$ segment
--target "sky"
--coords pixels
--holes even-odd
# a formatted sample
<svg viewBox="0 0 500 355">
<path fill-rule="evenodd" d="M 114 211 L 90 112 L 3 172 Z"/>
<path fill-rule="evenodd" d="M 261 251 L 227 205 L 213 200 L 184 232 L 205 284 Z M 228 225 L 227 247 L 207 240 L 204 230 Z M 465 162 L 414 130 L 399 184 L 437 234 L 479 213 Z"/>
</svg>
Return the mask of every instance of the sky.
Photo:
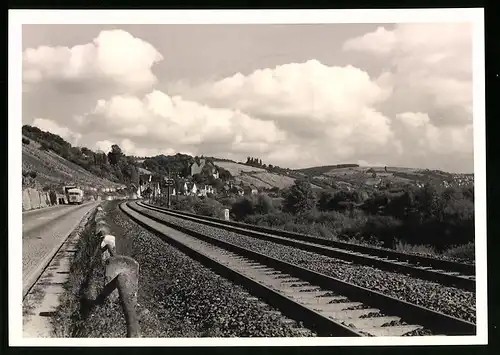
<svg viewBox="0 0 500 355">
<path fill-rule="evenodd" d="M 400 24 L 187 25 L 23 25 L 23 124 L 33 125 L 61 136 L 73 144 L 107 152 L 113 144 L 118 144 L 125 153 L 138 156 L 183 153 L 241 160 L 249 156 L 261 158 L 264 163 L 294 168 L 347 163 L 438 169 L 453 172 L 473 172 L 472 67 L 472 25 L 466 23 Z"/>
</svg>

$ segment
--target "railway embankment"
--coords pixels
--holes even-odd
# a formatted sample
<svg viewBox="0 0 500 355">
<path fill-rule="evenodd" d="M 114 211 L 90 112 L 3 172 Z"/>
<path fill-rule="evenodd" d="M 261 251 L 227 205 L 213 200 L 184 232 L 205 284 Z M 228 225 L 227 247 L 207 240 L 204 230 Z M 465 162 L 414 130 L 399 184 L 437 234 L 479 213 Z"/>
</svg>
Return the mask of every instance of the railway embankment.
<svg viewBox="0 0 500 355">
<path fill-rule="evenodd" d="M 106 201 L 103 205 L 104 218 L 109 228 L 109 233 L 115 236 L 116 254 L 131 257 L 137 261 L 139 265 L 137 308 L 141 337 L 259 337 L 314 336 L 315 334 L 283 316 L 273 308 L 252 296 L 243 289 L 222 277 L 138 225 L 120 211 L 118 207 L 121 201 Z M 105 263 L 99 250 L 103 238 L 96 237 L 96 224 L 93 220 L 79 240 L 66 287 L 66 292 L 53 318 L 57 337 L 125 337 L 127 333 L 126 320 L 119 300 L 107 299 L 104 303 L 90 306 L 106 284 Z"/>
</svg>

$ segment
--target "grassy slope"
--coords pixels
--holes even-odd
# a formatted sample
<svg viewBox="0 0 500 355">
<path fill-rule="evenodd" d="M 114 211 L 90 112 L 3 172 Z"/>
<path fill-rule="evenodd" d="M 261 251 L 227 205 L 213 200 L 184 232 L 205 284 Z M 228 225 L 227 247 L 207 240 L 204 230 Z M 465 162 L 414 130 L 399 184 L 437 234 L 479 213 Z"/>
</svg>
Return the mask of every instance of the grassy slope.
<svg viewBox="0 0 500 355">
<path fill-rule="evenodd" d="M 81 186 L 104 187 L 117 187 L 121 185 L 102 178 L 98 177 L 81 167 L 63 158 L 51 151 L 43 151 L 39 149 L 39 144 L 33 141 L 28 145 L 22 145 L 22 169 L 29 171 L 37 171 L 36 181 L 42 186 L 49 184 L 72 183 L 76 183 Z"/>
<path fill-rule="evenodd" d="M 246 185 L 253 185 L 259 188 L 270 188 L 277 187 L 281 189 L 285 188 L 294 184 L 295 178 L 279 174 L 267 172 L 265 169 L 252 167 L 232 162 L 222 161 L 215 161 L 215 165 L 228 170 L 237 182 L 241 181 Z M 317 186 L 313 185 L 313 188 L 318 188 Z"/>
</svg>

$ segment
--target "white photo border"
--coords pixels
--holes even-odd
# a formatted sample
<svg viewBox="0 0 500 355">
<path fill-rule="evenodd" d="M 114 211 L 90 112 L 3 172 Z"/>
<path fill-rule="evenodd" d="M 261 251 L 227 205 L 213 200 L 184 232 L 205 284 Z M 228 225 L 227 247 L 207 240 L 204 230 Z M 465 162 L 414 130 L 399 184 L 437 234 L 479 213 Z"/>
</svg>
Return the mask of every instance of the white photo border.
<svg viewBox="0 0 500 355">
<path fill-rule="evenodd" d="M 9 10 L 9 59 L 8 72 L 9 90 L 8 100 L 9 106 L 8 131 L 9 149 L 8 166 L 9 170 L 8 179 L 9 191 L 8 196 L 9 234 L 8 239 L 9 283 L 9 345 L 14 346 L 205 346 L 341 346 L 434 345 L 480 345 L 488 343 L 487 295 L 486 200 L 485 95 L 484 8 L 444 8 L 440 9 L 314 10 Z M 22 228 L 21 183 L 22 71 L 22 24 L 227 24 L 244 24 L 354 23 L 435 23 L 468 22 L 473 24 L 473 120 L 474 142 L 475 218 L 477 336 L 432 337 L 330 338 L 177 338 L 120 339 L 23 338 L 22 333 L 22 239 L 20 235 Z"/>
</svg>

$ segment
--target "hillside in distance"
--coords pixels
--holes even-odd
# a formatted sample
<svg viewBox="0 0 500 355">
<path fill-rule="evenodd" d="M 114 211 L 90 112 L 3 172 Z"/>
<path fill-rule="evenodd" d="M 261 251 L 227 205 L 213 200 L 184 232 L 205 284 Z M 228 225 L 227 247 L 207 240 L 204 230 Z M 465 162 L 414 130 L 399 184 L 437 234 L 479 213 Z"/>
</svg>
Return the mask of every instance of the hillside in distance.
<svg viewBox="0 0 500 355">
<path fill-rule="evenodd" d="M 474 174 L 464 174 L 452 173 L 436 170 L 400 167 L 363 167 L 356 164 L 344 164 L 336 165 L 320 166 L 294 170 L 294 173 L 307 177 L 311 180 L 323 183 L 329 185 L 347 184 L 354 187 L 362 185 L 369 186 L 373 186 L 381 184 L 408 185 L 422 185 L 428 183 L 449 186 L 464 186 L 474 183 Z"/>
<path fill-rule="evenodd" d="M 179 153 L 171 156 L 160 155 L 151 157 L 137 157 L 125 155 L 117 145 L 112 145 L 110 152 L 95 152 L 85 147 L 74 147 L 59 136 L 25 124 L 23 131 L 22 163 L 23 167 L 23 185 L 26 186 L 25 182 L 33 184 L 29 177 L 35 174 L 34 182 L 42 187 L 59 186 L 70 183 L 99 188 L 106 187 L 139 186 L 139 168 L 145 168 L 156 176 L 167 176 L 172 173 L 187 178 L 191 175 L 191 164 L 201 158 Z M 235 182 L 254 186 L 260 189 L 285 189 L 293 184 L 298 179 L 308 179 L 314 189 L 347 189 L 383 186 L 423 185 L 429 183 L 450 186 L 461 186 L 475 183 L 473 174 L 456 174 L 435 170 L 398 167 L 361 167 L 356 164 L 327 165 L 295 170 L 263 163 L 261 159 L 249 157 L 245 163 L 217 157 L 203 157 L 218 166 L 221 173 L 225 170 L 229 172 Z"/>
<path fill-rule="evenodd" d="M 83 187 L 86 186 L 98 188 L 108 187 L 109 188 L 117 188 L 123 185 L 95 175 L 78 165 L 63 158 L 54 152 L 49 150 L 40 150 L 41 145 L 36 141 L 23 137 L 24 139 L 28 139 L 31 143 L 22 145 L 22 167 L 23 173 L 36 172 L 36 176 L 32 179 L 23 179 L 24 187 L 28 184 L 34 187 L 42 188 L 48 186 L 53 187 L 57 187 L 68 184 L 76 184 Z"/>
<path fill-rule="evenodd" d="M 293 174 L 271 172 L 263 168 L 250 166 L 240 163 L 225 160 L 225 161 L 218 160 L 214 157 L 214 164 L 229 171 L 237 183 L 241 182 L 245 185 L 252 185 L 258 188 L 269 189 L 276 188 L 283 189 L 292 186 L 298 176 Z M 319 186 L 311 184 L 313 188 L 319 189 Z"/>
</svg>

